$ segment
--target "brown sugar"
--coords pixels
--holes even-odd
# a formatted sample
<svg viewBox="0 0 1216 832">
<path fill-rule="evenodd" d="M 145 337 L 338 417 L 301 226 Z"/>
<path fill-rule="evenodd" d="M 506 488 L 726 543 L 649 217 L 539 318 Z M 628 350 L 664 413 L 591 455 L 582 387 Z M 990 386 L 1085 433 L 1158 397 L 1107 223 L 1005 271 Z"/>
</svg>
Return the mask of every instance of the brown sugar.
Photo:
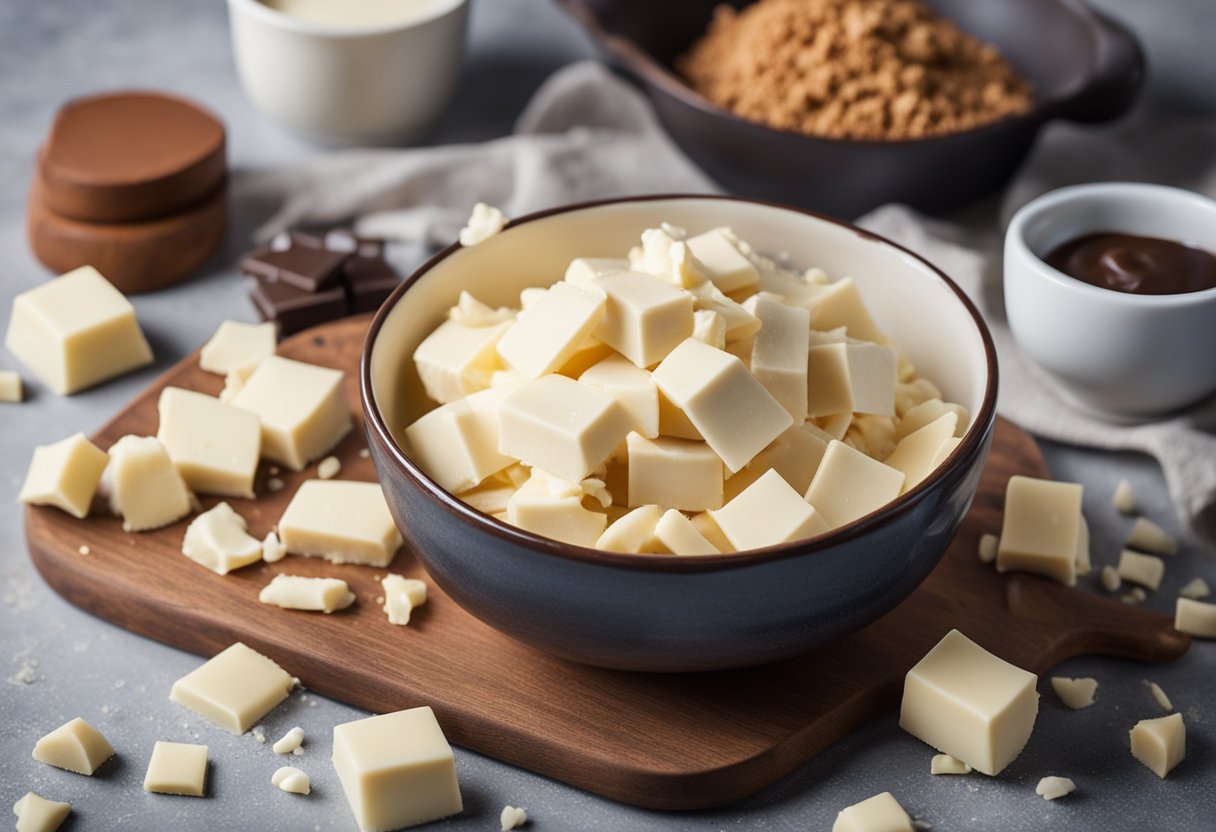
<svg viewBox="0 0 1216 832">
<path fill-rule="evenodd" d="M 706 34 L 677 63 L 677 69 L 697 92 L 736 115 L 781 129 L 830 138 L 880 140 L 917 139 L 964 131 L 1029 110 L 1033 102 L 1031 85 L 992 47 L 965 33 L 935 13 L 921 0 L 761 0 L 741 10 L 718 5 Z"/>
</svg>

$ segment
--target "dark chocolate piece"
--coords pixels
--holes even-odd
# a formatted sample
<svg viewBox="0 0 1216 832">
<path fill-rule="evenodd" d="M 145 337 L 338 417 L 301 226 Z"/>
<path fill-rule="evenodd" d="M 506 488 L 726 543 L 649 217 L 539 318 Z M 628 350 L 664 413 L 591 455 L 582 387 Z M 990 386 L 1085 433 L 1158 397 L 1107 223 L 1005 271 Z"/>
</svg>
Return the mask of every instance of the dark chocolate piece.
<svg viewBox="0 0 1216 832">
<path fill-rule="evenodd" d="M 381 257 L 352 256 L 345 264 L 343 270 L 350 300 L 351 314 L 376 311 L 401 281 L 394 269 Z"/>
<path fill-rule="evenodd" d="M 335 252 L 312 244 L 308 236 L 293 232 L 288 241 L 277 237 L 270 245 L 257 250 L 244 258 L 241 263 L 241 269 L 248 274 L 272 282 L 284 283 L 306 292 L 319 292 L 334 286 L 340 282 L 342 264 L 350 255 L 344 252 Z M 289 242 L 288 248 L 281 247 Z"/>
<path fill-rule="evenodd" d="M 250 292 L 250 298 L 264 321 L 272 321 L 278 324 L 280 336 L 285 336 L 319 324 L 338 319 L 348 314 L 348 304 L 344 287 L 338 286 L 317 292 L 309 292 L 280 281 L 272 281 L 259 278 Z"/>
</svg>

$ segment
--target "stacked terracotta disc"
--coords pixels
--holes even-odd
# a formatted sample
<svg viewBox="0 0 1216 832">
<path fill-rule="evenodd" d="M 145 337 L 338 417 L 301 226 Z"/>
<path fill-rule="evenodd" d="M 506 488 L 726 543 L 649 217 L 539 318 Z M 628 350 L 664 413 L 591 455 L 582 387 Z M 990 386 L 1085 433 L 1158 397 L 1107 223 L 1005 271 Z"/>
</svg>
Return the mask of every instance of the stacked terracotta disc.
<svg viewBox="0 0 1216 832">
<path fill-rule="evenodd" d="M 202 106 L 182 98 L 157 92 L 127 91 L 85 97 L 69 101 L 58 113 L 40 154 L 28 201 L 28 235 L 35 257 L 58 274 L 83 265 L 93 265 L 122 291 L 134 293 L 154 290 L 178 281 L 197 269 L 222 243 L 226 222 L 226 181 L 225 132 L 222 123 Z"/>
</svg>

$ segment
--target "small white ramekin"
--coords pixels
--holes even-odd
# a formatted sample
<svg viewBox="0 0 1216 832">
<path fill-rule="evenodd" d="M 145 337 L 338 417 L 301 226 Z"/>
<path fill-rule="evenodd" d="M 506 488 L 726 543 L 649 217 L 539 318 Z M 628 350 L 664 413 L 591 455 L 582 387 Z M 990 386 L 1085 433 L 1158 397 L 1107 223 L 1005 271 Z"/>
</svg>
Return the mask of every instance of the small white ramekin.
<svg viewBox="0 0 1216 832">
<path fill-rule="evenodd" d="M 406 142 L 422 136 L 439 118 L 455 87 L 463 60 L 468 0 L 437 0 L 433 7 L 393 24 L 353 27 L 329 26 L 296 18 L 254 0 L 228 0 L 231 34 L 238 73 L 247 95 L 262 113 L 291 130 L 312 139 L 335 145 L 380 145 Z"/>
<path fill-rule="evenodd" d="M 1193 192 L 1164 186 L 1128 183 L 1100 183 L 1062 188 L 1031 201 L 1014 216 L 1005 236 L 1004 285 L 1006 312 L 1014 337 L 1027 355 L 1050 374 L 1066 397 L 1085 411 L 1114 420 L 1149 420 L 1190 405 L 1216 392 L 1216 289 L 1176 295 L 1137 295 L 1097 287 L 1075 279 L 1046 264 L 1042 258 L 1061 243 L 1089 233 L 1117 232 L 1193 243 L 1216 253 L 1216 202 Z"/>
</svg>

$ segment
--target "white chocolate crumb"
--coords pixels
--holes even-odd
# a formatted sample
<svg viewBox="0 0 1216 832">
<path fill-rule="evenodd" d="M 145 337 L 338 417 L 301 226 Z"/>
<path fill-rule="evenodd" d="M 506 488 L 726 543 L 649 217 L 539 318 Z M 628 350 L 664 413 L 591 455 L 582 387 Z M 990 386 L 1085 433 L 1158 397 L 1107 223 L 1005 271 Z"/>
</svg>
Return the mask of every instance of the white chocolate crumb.
<svg viewBox="0 0 1216 832">
<path fill-rule="evenodd" d="M 427 602 L 427 585 L 421 580 L 405 578 L 396 574 L 387 574 L 380 582 L 384 592 L 384 610 L 391 624 L 407 625 L 415 608 Z"/>
<path fill-rule="evenodd" d="M 1207 597 L 1211 594 L 1211 590 L 1205 579 L 1196 577 L 1185 585 L 1179 590 L 1179 596 L 1193 600 L 1199 600 Z"/>
<path fill-rule="evenodd" d="M 342 465 L 340 460 L 335 456 L 330 455 L 324 458 L 317 466 L 317 476 L 322 480 L 332 479 L 340 473 Z"/>
<path fill-rule="evenodd" d="M 1114 566 L 1107 565 L 1102 567 L 1100 578 L 1103 588 L 1107 591 L 1112 593 L 1116 592 L 1121 588 L 1122 580 Z"/>
<path fill-rule="evenodd" d="M 304 738 L 304 732 L 301 727 L 297 726 L 291 729 L 281 738 L 273 744 L 272 749 L 276 754 L 287 754 L 299 749 L 303 742 Z"/>
<path fill-rule="evenodd" d="M 971 773 L 972 769 L 968 764 L 950 755 L 944 754 L 936 754 L 931 761 L 931 774 L 936 775 L 959 775 Z"/>
<path fill-rule="evenodd" d="M 528 816 L 526 810 L 522 808 L 507 805 L 503 809 L 500 815 L 501 832 L 508 832 L 524 825 L 528 821 Z"/>
<path fill-rule="evenodd" d="M 1149 682 L 1149 689 L 1152 696 L 1155 701 L 1162 709 L 1168 713 L 1174 710 L 1172 703 L 1168 696 L 1160 686 L 1154 682 Z"/>
<path fill-rule="evenodd" d="M 988 564 L 992 563 L 996 560 L 999 543 L 999 538 L 995 535 L 986 533 L 981 536 L 978 546 L 978 556 L 981 562 Z"/>
<path fill-rule="evenodd" d="M 503 213 L 497 208 L 481 202 L 476 203 L 466 224 L 459 233 L 459 240 L 462 245 L 467 247 L 477 245 L 489 239 L 501 231 L 507 222 Z"/>
<path fill-rule="evenodd" d="M 1057 776 L 1050 776 L 1040 779 L 1035 791 L 1046 800 L 1054 800 L 1072 793 L 1076 790 L 1076 785 L 1071 779 Z"/>
<path fill-rule="evenodd" d="M 1058 677 L 1051 677 L 1050 681 L 1054 691 L 1063 704 L 1072 709 L 1081 709 L 1093 705 L 1098 684 L 1095 679 L 1088 677 L 1080 678 Z"/>
<path fill-rule="evenodd" d="M 1172 555 L 1178 552 L 1178 543 L 1176 539 L 1156 523 L 1143 517 L 1138 517 L 1133 526 L 1126 545 L 1143 552 Z"/>
<path fill-rule="evenodd" d="M 266 536 L 262 542 L 262 555 L 263 561 L 270 563 L 277 562 L 283 559 L 287 553 L 287 550 L 280 540 L 276 532 L 272 530 Z"/>
<path fill-rule="evenodd" d="M 277 492 L 282 490 L 286 486 L 283 480 L 277 477 L 271 477 L 267 482 L 267 487 L 270 492 Z"/>
<path fill-rule="evenodd" d="M 306 750 L 302 746 L 294 749 L 291 753 L 295 756 L 303 756 Z"/>
<path fill-rule="evenodd" d="M 308 795 L 310 791 L 310 781 L 308 775 L 299 769 L 291 766 L 284 766 L 275 771 L 271 781 L 273 785 L 286 792 L 303 795 Z"/>
<path fill-rule="evenodd" d="M 1141 587 L 1136 586 L 1120 597 L 1120 599 L 1123 603 L 1130 604 L 1139 604 L 1146 600 L 1147 596 L 1147 592 Z"/>
<path fill-rule="evenodd" d="M 82 544 L 78 549 L 78 553 L 83 556 L 87 556 L 91 554 L 91 550 L 89 546 Z"/>
<path fill-rule="evenodd" d="M 1114 492 L 1112 502 L 1115 509 L 1120 513 L 1126 515 L 1133 515 L 1138 509 L 1138 505 L 1130 483 L 1127 479 L 1122 479 L 1118 484 Z"/>
<path fill-rule="evenodd" d="M 370 457 L 370 450 L 367 448 L 363 448 L 358 451 L 358 456 L 363 459 L 366 459 Z"/>
<path fill-rule="evenodd" d="M 267 740 L 264 727 L 260 725 L 256 725 L 250 730 L 256 742 L 264 744 Z"/>
</svg>

